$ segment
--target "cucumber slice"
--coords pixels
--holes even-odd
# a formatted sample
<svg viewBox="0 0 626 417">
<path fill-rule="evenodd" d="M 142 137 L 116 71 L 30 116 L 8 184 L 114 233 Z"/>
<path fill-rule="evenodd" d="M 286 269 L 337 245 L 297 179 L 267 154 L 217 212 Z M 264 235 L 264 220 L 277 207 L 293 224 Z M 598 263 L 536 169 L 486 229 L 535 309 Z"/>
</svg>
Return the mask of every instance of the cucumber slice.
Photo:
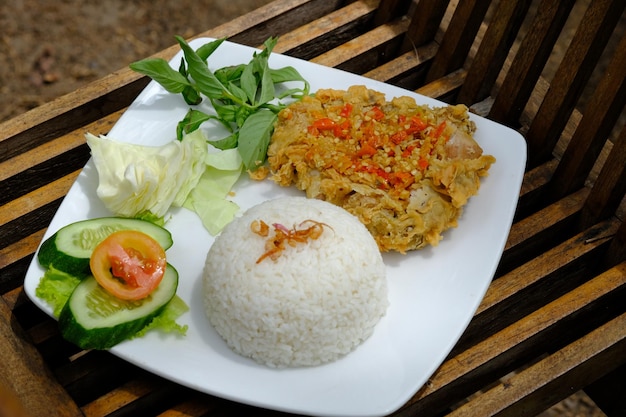
<svg viewBox="0 0 626 417">
<path fill-rule="evenodd" d="M 168 263 L 163 279 L 156 290 L 144 299 L 136 301 L 126 301 L 115 297 L 102 288 L 93 277 L 87 277 L 77 286 L 63 308 L 59 317 L 59 325 L 62 336 L 69 341 L 84 349 L 108 349 L 121 342 L 131 337 L 151 322 L 166 306 L 176 294 L 178 283 L 178 274 L 175 268 Z"/>
<path fill-rule="evenodd" d="M 95 247 L 103 240 L 112 233 L 121 230 L 135 230 L 140 231 L 154 238 L 165 249 L 171 248 L 173 241 L 170 232 L 164 228 L 148 221 L 137 219 L 114 217 L 99 218 L 81 221 L 70 224 L 60 229 L 53 235 L 43 242 L 37 255 L 39 263 L 46 268 L 54 267 L 59 270 L 80 278 L 90 275 L 89 259 Z"/>
</svg>

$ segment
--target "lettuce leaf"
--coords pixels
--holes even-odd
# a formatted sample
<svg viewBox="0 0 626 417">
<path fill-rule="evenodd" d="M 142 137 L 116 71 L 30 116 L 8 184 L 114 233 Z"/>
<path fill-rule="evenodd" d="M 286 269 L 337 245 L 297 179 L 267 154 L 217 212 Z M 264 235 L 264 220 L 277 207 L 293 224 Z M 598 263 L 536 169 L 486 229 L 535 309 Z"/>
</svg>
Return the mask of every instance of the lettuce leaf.
<svg viewBox="0 0 626 417">
<path fill-rule="evenodd" d="M 163 311 L 157 316 L 146 326 L 134 335 L 132 338 L 141 337 L 145 335 L 148 331 L 155 330 L 167 333 L 177 333 L 181 335 L 185 335 L 189 325 L 181 325 L 176 321 L 180 316 L 189 310 L 189 308 L 185 302 L 176 294 L 173 299 L 169 302 Z"/>
<path fill-rule="evenodd" d="M 36 296 L 49 304 L 53 309 L 53 315 L 58 318 L 62 309 L 66 303 L 75 288 L 81 281 L 80 279 L 51 267 L 45 272 L 36 289 Z"/>
</svg>

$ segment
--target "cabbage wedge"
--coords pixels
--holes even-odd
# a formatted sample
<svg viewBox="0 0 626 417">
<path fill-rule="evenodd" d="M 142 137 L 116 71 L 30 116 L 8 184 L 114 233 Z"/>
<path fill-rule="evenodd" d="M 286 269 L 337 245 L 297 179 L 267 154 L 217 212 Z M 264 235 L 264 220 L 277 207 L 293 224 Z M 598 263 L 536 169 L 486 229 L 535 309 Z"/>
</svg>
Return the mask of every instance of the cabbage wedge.
<svg viewBox="0 0 626 417">
<path fill-rule="evenodd" d="M 170 207 L 184 207 L 195 212 L 200 218 L 206 229 L 213 235 L 218 234 L 225 225 L 230 222 L 239 209 L 237 205 L 226 198 L 243 171 L 243 162 L 236 149 L 220 150 L 210 144 L 202 131 L 196 130 L 184 136 L 181 141 L 175 140 L 161 146 L 149 146 L 126 143 L 102 136 L 96 136 L 87 132 L 86 137 L 99 178 L 97 194 L 107 209 L 117 216 L 152 219 L 162 222 Z"/>
</svg>

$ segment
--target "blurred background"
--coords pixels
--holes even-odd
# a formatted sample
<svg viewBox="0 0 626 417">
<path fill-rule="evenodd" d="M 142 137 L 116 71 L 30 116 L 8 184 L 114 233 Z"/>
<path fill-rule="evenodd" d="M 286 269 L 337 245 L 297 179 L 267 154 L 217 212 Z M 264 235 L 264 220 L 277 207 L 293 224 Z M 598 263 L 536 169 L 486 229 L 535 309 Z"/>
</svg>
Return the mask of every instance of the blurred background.
<svg viewBox="0 0 626 417">
<path fill-rule="evenodd" d="M 34 0 L 0 0 L 0 122 L 20 114 L 126 66 L 132 62 L 146 57 L 174 44 L 174 35 L 189 37 L 212 28 L 266 4 L 272 0 Z M 584 393 L 574 393 L 572 396 L 543 413 L 540 417 L 564 416 L 571 417 L 600 417 L 605 416 Z M 590 0 L 577 0 L 577 6 L 584 7 Z M 580 13 L 573 13 L 573 18 L 580 17 Z"/>
<path fill-rule="evenodd" d="M 0 0 L 0 121 L 8 119 L 121 68 L 136 60 L 144 58 L 175 43 L 174 35 L 189 37 L 209 29 L 272 1 L 269 0 L 34 0 Z"/>
</svg>

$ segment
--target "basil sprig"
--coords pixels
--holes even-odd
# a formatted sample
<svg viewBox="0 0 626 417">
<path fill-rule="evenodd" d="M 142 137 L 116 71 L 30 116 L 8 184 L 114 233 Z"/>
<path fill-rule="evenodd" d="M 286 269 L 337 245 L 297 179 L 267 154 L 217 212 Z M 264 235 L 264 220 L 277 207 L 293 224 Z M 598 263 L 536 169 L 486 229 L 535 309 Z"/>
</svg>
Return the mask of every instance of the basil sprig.
<svg viewBox="0 0 626 417">
<path fill-rule="evenodd" d="M 186 134 L 198 129 L 203 123 L 212 120 L 222 124 L 229 132 L 228 136 L 210 143 L 220 149 L 237 148 L 247 170 L 255 170 L 264 162 L 278 112 L 286 106 L 282 99 L 300 99 L 309 93 L 309 83 L 291 66 L 275 69 L 269 67 L 269 57 L 278 39 L 273 36 L 264 42 L 264 49 L 254 53 L 249 63 L 224 67 L 213 71 L 209 68 L 208 60 L 212 53 L 223 43 L 225 39 L 217 39 L 201 46 L 195 50 L 180 36 L 175 36 L 184 54 L 177 70 L 173 69 L 168 62 L 160 58 L 148 58 L 130 64 L 130 68 L 151 78 L 172 94 L 181 94 L 186 103 L 191 106 L 199 105 L 205 96 L 210 102 L 217 115 L 210 114 L 191 108 L 182 120 L 177 124 L 176 135 L 179 140 Z M 276 89 L 277 86 L 287 82 L 302 82 L 302 88 Z"/>
</svg>

